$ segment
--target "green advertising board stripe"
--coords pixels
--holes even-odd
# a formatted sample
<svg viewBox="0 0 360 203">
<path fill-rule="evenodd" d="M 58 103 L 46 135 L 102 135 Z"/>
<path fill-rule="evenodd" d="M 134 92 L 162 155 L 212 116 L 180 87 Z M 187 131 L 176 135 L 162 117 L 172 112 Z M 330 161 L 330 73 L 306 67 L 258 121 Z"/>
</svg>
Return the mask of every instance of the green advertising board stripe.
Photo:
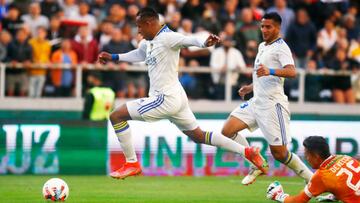
<svg viewBox="0 0 360 203">
<path fill-rule="evenodd" d="M 26 122 L 10 123 L 10 122 L 0 125 L 0 174 L 93 174 L 106 174 L 107 148 L 107 131 L 105 122 L 79 122 L 58 122 L 57 124 L 45 123 L 37 123 L 37 124 Z"/>
<path fill-rule="evenodd" d="M 66 121 L 81 120 L 82 112 L 78 111 L 48 111 L 26 110 L 0 110 L 0 124 L 6 121 L 10 121 L 14 120 L 16 121 L 20 119 L 25 120 L 45 120 Z M 360 115 L 331 115 L 309 114 L 292 114 L 291 117 L 292 120 L 318 120 L 339 121 L 360 121 Z M 230 112 L 226 112 L 222 113 L 195 113 L 196 119 L 226 119 L 229 115 Z"/>
</svg>

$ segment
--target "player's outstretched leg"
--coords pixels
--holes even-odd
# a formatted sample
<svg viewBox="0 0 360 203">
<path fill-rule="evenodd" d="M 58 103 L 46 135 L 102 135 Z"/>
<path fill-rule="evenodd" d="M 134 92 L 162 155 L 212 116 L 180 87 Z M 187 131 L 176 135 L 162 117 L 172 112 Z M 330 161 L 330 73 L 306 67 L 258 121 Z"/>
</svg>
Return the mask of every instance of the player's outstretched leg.
<svg viewBox="0 0 360 203">
<path fill-rule="evenodd" d="M 267 174 L 268 170 L 268 165 L 265 159 L 261 156 L 259 148 L 255 147 L 247 147 L 243 146 L 231 139 L 225 136 L 220 133 L 206 131 L 202 131 L 198 126 L 196 129 L 189 131 L 184 131 L 184 133 L 190 137 L 194 142 L 198 143 L 202 143 L 223 148 L 229 151 L 241 154 L 244 157 L 248 160 L 258 168 L 264 173 Z"/>
<path fill-rule="evenodd" d="M 251 164 L 249 169 L 249 173 L 244 177 L 241 183 L 244 185 L 249 185 L 253 183 L 255 181 L 257 177 L 264 174 L 262 171 L 252 164 Z M 246 138 L 242 136 L 238 133 L 237 133 L 230 139 L 232 139 L 236 142 L 244 146 L 248 147 L 250 146 Z"/>
<path fill-rule="evenodd" d="M 110 119 L 112 124 L 124 154 L 126 159 L 126 163 L 119 169 L 110 173 L 110 176 L 117 179 L 124 179 L 129 176 L 134 176 L 140 174 L 142 170 L 140 165 L 137 159 L 134 147 L 133 147 L 130 128 L 127 120 L 130 120 L 131 118 L 128 112 L 126 105 L 124 105 L 110 114 Z"/>
<path fill-rule="evenodd" d="M 306 182 L 309 182 L 313 174 L 310 169 L 306 166 L 296 154 L 289 152 L 286 146 L 274 146 L 270 145 L 270 149 L 272 154 L 274 158 L 282 163 L 288 167 L 292 170 L 299 176 L 303 178 Z"/>
<path fill-rule="evenodd" d="M 247 124 L 245 122 L 238 118 L 234 116 L 230 115 L 226 122 L 225 122 L 224 126 L 222 130 L 222 134 L 230 138 L 236 142 L 246 147 L 250 146 L 246 138 L 242 136 L 238 133 L 244 129 L 249 128 Z M 243 178 L 242 183 L 244 185 L 248 185 L 253 183 L 259 175 L 263 175 L 264 173 L 255 166 L 252 163 L 250 166 L 249 173 Z"/>
</svg>

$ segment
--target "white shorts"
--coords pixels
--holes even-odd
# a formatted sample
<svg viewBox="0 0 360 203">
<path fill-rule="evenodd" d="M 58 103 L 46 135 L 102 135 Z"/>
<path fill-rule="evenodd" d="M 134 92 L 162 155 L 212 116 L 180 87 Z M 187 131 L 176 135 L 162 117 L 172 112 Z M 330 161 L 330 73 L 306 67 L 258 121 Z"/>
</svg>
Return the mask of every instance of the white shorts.
<svg viewBox="0 0 360 203">
<path fill-rule="evenodd" d="M 258 127 L 262 131 L 268 143 L 273 146 L 283 146 L 291 143 L 291 137 L 289 128 L 290 116 L 289 112 L 284 106 L 279 103 L 274 103 L 274 105 L 269 108 L 265 109 L 261 109 L 257 108 L 252 99 L 248 101 L 242 104 L 238 107 L 232 111 L 231 115 L 239 119 L 247 124 L 250 131 L 255 131 Z"/>
<path fill-rule="evenodd" d="M 168 119 L 178 127 L 181 131 L 193 130 L 198 127 L 196 119 L 188 104 L 188 100 L 186 94 L 184 90 L 177 93 L 169 95 L 160 94 L 153 96 L 142 98 L 136 100 L 130 101 L 126 103 L 127 108 L 130 115 L 133 120 L 138 120 L 143 121 L 152 122 L 164 119 Z"/>
</svg>

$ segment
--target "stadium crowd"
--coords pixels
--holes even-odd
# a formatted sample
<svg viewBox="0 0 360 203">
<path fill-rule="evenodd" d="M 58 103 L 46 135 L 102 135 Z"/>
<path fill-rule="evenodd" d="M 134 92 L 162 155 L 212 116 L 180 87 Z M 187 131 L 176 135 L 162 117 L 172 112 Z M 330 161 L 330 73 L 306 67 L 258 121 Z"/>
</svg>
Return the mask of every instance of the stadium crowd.
<svg viewBox="0 0 360 203">
<path fill-rule="evenodd" d="M 333 1 L 305 0 L 225 0 L 221 1 L 183 0 L 161 0 L 157 1 L 137 0 L 89 0 L 85 1 L 65 0 L 20 1 L 0 0 L 1 31 L 0 36 L 0 61 L 8 64 L 6 71 L 6 96 L 28 96 L 33 97 L 52 96 L 61 97 L 74 95 L 75 71 L 70 68 L 76 65 L 96 64 L 98 52 L 123 53 L 136 48 L 142 37 L 137 34 L 136 15 L 140 7 L 151 6 L 162 14 L 161 19 L 173 30 L 188 35 L 206 36 L 209 32 L 219 35 L 224 42 L 220 45 L 209 49 L 189 48 L 181 50 L 181 66 L 188 69 L 207 66 L 216 71 L 210 74 L 181 73 L 180 80 L 190 98 L 224 99 L 225 70 L 239 70 L 245 73 L 231 73 L 230 81 L 233 86 L 233 98 L 239 98 L 236 93 L 240 86 L 251 82 L 251 73 L 258 46 L 262 39 L 259 25 L 263 14 L 272 11 L 278 12 L 282 18 L 282 36 L 291 48 L 297 68 L 307 71 L 305 82 L 305 101 L 333 101 L 339 103 L 354 103 L 360 100 L 360 18 L 359 9 L 360 3 L 356 0 Z M 120 71 L 111 70 L 114 64 L 109 64 L 110 71 L 101 71 L 103 84 L 112 88 L 119 98 L 145 97 L 148 84 L 146 73 L 123 71 L 131 64 L 119 63 Z M 285 81 L 285 91 L 291 100 L 298 99 L 298 79 Z M 59 69 L 27 68 L 31 66 L 55 64 L 64 64 L 65 68 Z M 92 71 L 84 71 L 83 80 L 84 93 L 89 87 L 86 78 Z M 25 68 L 12 68 L 21 62 Z M 334 76 L 333 71 L 340 73 L 351 73 Z"/>
</svg>

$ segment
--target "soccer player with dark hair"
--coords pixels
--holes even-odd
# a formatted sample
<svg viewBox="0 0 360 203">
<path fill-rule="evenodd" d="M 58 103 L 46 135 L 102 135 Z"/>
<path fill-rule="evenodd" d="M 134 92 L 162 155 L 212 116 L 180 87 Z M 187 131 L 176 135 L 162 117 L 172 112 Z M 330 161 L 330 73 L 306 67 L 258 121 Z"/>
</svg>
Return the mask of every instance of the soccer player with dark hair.
<svg viewBox="0 0 360 203">
<path fill-rule="evenodd" d="M 246 128 L 253 132 L 259 127 L 270 146 L 270 150 L 274 158 L 288 167 L 308 182 L 312 176 L 312 172 L 301 160 L 297 155 L 288 150 L 287 145 L 291 143 L 290 128 L 289 130 L 290 120 L 290 116 L 288 99 L 284 92 L 283 86 L 285 78 L 292 78 L 296 77 L 296 70 L 290 49 L 286 43 L 280 36 L 281 22 L 281 17 L 276 13 L 266 13 L 261 20 L 261 30 L 264 41 L 259 44 L 258 51 L 254 64 L 253 79 L 253 83 L 240 88 L 239 94 L 242 98 L 247 94 L 254 92 L 254 97 L 233 110 L 223 127 L 222 134 L 245 146 L 250 146 L 245 137 L 241 136 L 238 132 Z M 242 180 L 242 184 L 248 185 L 254 182 L 258 176 L 263 172 L 252 165 L 249 174 Z"/>
<path fill-rule="evenodd" d="M 267 189 L 267 198 L 280 202 L 291 203 L 306 203 L 313 197 L 315 197 L 325 192 L 330 192 L 339 200 L 346 203 L 356 203 L 360 202 L 360 162 L 350 156 L 342 155 L 331 155 L 326 139 L 320 136 L 310 136 L 304 140 L 303 145 L 305 149 L 305 159 L 308 161 L 312 168 L 317 170 L 309 182 L 301 193 L 295 196 L 290 196 L 284 193 L 281 184 L 277 181 L 273 182 Z"/>
<path fill-rule="evenodd" d="M 219 133 L 201 130 L 197 123 L 196 119 L 189 106 L 186 94 L 178 79 L 178 70 L 180 49 L 188 46 L 207 47 L 212 46 L 220 41 L 218 36 L 210 34 L 206 40 L 191 36 L 185 36 L 179 33 L 171 31 L 166 25 L 160 26 L 158 13 L 151 8 L 144 8 L 139 11 L 136 20 L 138 31 L 144 38 L 140 43 L 138 48 L 127 53 L 119 54 L 112 54 L 104 52 L 100 53 L 99 58 L 100 62 L 105 63 L 110 60 L 114 61 L 137 62 L 144 61 L 148 67 L 148 72 L 150 80 L 150 84 L 149 97 L 142 98 L 134 101 L 130 101 L 116 109 L 110 114 L 110 119 L 126 158 L 126 163 L 119 169 L 109 175 L 114 178 L 124 178 L 141 173 L 141 168 L 136 156 L 131 139 L 131 132 L 127 120 L 136 120 L 152 122 L 164 119 L 168 119 L 195 142 L 221 147 L 225 149 L 242 155 L 250 161 L 266 174 L 267 170 L 267 163 L 261 156 L 259 152 L 259 148 L 251 147 L 245 147 L 226 137 Z"/>
</svg>

